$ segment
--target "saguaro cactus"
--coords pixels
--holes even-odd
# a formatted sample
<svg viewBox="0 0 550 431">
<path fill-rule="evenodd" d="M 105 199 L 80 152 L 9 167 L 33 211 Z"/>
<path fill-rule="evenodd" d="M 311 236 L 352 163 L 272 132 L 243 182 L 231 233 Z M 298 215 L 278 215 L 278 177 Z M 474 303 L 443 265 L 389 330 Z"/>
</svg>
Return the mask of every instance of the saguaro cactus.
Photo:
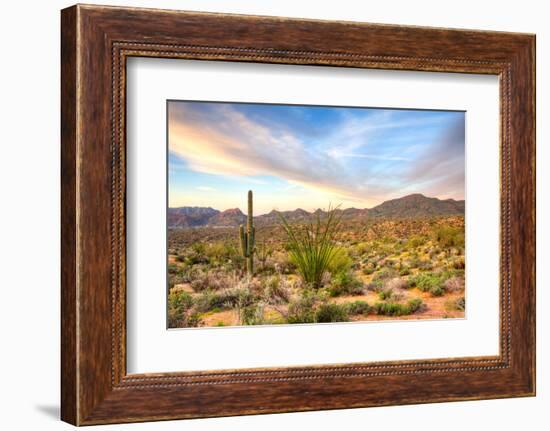
<svg viewBox="0 0 550 431">
<path fill-rule="evenodd" d="M 246 229 L 242 224 L 239 227 L 239 231 L 241 248 L 241 252 L 246 261 L 246 267 L 248 275 L 251 276 L 254 274 L 254 263 L 255 241 L 255 228 L 253 222 L 253 195 L 251 189 L 248 192 L 248 209 Z"/>
</svg>

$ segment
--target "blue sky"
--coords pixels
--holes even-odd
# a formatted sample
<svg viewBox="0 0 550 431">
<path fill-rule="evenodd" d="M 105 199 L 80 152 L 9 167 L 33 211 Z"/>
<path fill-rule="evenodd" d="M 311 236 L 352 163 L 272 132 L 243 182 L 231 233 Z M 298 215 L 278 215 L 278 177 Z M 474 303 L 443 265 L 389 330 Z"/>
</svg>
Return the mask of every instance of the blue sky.
<svg viewBox="0 0 550 431">
<path fill-rule="evenodd" d="M 255 194 L 255 214 L 263 214 L 273 209 L 284 210 L 302 208 L 309 211 L 334 205 L 362 208 L 371 207 L 386 200 L 420 192 L 431 197 L 463 199 L 465 182 L 465 112 L 331 107 L 170 101 L 168 105 L 169 187 L 169 206 L 208 206 L 221 210 L 238 207 L 244 210 L 247 190 L 252 189 Z"/>
</svg>

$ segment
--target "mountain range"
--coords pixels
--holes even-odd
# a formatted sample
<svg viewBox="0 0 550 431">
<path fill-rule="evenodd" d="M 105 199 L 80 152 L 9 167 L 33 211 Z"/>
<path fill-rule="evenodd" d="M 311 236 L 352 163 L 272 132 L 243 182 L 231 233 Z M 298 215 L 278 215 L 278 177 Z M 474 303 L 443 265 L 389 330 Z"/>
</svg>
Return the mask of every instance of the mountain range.
<svg viewBox="0 0 550 431">
<path fill-rule="evenodd" d="M 451 215 L 464 215 L 465 207 L 465 200 L 442 199 L 427 197 L 421 194 L 412 194 L 396 199 L 389 200 L 369 209 L 348 208 L 343 210 L 342 218 L 346 220 L 366 218 L 420 218 Z M 246 222 L 246 215 L 238 208 L 221 211 L 208 207 L 180 207 L 168 209 L 168 228 L 185 228 L 205 226 L 218 227 L 235 227 Z M 299 208 L 295 210 L 278 212 L 274 209 L 269 213 L 253 217 L 256 225 L 268 225 L 279 223 L 280 219 L 278 213 L 285 217 L 290 222 L 298 222 L 307 220 L 312 214 L 326 214 L 324 210 L 318 209 L 312 213 Z"/>
</svg>

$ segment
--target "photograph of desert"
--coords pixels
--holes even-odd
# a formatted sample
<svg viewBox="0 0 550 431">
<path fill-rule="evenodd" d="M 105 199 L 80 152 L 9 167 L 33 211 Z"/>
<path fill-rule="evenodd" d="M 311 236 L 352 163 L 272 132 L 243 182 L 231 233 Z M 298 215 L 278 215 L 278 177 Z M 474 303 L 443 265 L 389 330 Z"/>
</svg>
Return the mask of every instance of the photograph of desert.
<svg viewBox="0 0 550 431">
<path fill-rule="evenodd" d="M 167 288 L 167 328 L 225 327 L 229 326 L 465 318 L 465 112 L 448 111 L 184 101 L 167 101 L 168 129 Z"/>
</svg>

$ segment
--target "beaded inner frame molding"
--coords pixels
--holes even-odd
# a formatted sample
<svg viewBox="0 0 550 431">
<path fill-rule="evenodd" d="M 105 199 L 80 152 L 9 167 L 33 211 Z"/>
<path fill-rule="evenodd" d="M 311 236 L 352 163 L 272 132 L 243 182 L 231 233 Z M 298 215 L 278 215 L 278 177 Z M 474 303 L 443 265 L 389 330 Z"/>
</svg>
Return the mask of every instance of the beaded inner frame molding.
<svg viewBox="0 0 550 431">
<path fill-rule="evenodd" d="M 62 152 L 62 384 L 61 415 L 64 421 L 77 425 L 329 409 L 535 395 L 535 35 L 458 30 L 173 11 L 78 5 L 62 11 Z M 126 59 L 131 56 L 364 68 L 492 74 L 500 77 L 500 151 L 501 159 L 500 228 L 500 352 L 497 356 L 236 370 L 143 374 L 126 374 L 126 243 L 125 239 L 126 145 Z"/>
</svg>

